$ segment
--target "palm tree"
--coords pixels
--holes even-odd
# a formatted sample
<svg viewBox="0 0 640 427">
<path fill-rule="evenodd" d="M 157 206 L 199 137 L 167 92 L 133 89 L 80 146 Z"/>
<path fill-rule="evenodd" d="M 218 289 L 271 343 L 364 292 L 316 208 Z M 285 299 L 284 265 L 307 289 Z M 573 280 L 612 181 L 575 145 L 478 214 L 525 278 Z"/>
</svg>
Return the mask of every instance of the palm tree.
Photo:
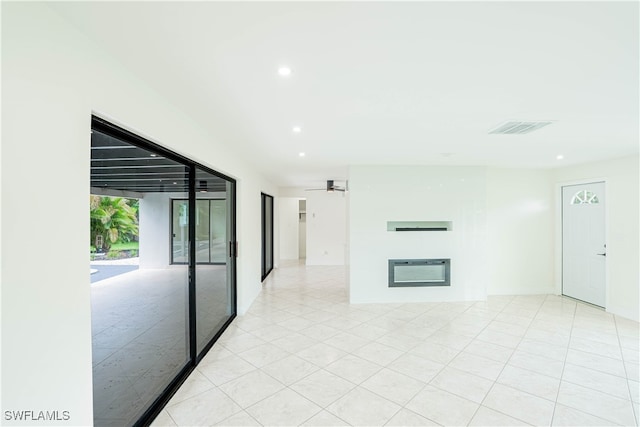
<svg viewBox="0 0 640 427">
<path fill-rule="evenodd" d="M 91 244 L 95 244 L 97 249 L 107 252 L 113 243 L 137 236 L 138 232 L 137 210 L 129 204 L 129 199 L 121 198 L 115 198 L 90 195 Z M 96 238 L 101 235 L 101 239 Z"/>
</svg>

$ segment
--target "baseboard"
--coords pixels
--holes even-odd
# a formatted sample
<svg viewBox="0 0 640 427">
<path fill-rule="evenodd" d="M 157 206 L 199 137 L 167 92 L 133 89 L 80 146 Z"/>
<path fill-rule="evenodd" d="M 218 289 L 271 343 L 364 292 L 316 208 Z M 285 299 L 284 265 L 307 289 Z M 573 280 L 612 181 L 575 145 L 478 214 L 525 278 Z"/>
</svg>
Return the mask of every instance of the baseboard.
<svg viewBox="0 0 640 427">
<path fill-rule="evenodd" d="M 538 288 L 534 289 L 510 289 L 502 291 L 497 291 L 487 290 L 487 296 L 492 296 L 515 295 L 548 295 L 546 294 L 554 295 L 558 295 L 555 287 L 553 286 L 542 288 L 543 289 Z"/>
<path fill-rule="evenodd" d="M 640 314 L 637 308 L 633 309 L 614 306 L 610 306 L 606 308 L 606 312 L 634 321 L 639 322 Z"/>
</svg>

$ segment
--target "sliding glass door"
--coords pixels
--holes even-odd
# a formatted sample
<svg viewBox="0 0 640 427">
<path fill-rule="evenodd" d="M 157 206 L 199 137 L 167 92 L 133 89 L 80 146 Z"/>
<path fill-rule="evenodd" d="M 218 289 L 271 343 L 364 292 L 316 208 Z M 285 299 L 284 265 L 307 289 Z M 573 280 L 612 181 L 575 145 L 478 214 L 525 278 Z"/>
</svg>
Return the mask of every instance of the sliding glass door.
<svg viewBox="0 0 640 427">
<path fill-rule="evenodd" d="M 273 197 L 263 193 L 261 194 L 262 226 L 262 281 L 266 278 L 273 268 L 273 256 L 274 250 L 273 246 L 274 228 L 273 220 L 274 216 L 274 210 Z"/>
<path fill-rule="evenodd" d="M 154 417 L 236 314 L 235 285 L 235 181 L 104 121 L 94 117 L 92 121 L 91 152 L 91 283 L 94 425 L 99 426 L 145 425 Z"/>
</svg>

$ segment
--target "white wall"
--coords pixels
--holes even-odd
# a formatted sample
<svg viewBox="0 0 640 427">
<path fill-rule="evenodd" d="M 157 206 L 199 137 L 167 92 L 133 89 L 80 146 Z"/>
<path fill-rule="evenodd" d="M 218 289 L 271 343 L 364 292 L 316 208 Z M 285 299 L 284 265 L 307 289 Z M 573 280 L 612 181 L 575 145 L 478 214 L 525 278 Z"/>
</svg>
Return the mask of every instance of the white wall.
<svg viewBox="0 0 640 427">
<path fill-rule="evenodd" d="M 299 187 L 280 187 L 278 190 L 278 197 L 287 197 L 291 198 L 292 197 L 302 199 L 306 199 L 311 192 Z"/>
<path fill-rule="evenodd" d="M 242 315 L 246 313 L 254 299 L 262 291 L 261 271 L 261 192 L 275 194 L 274 188 L 265 182 L 255 181 L 251 179 L 242 179 L 237 182 L 237 233 L 238 247 L 237 270 L 237 296 L 238 314 Z M 274 235 L 277 235 L 277 226 L 278 222 L 277 213 L 278 200 L 274 199 Z M 278 253 L 278 244 L 277 239 L 274 243 L 274 254 Z M 274 261 L 278 259 L 275 255 Z"/>
<path fill-rule="evenodd" d="M 346 210 L 346 198 L 343 192 L 312 191 L 307 193 L 306 203 L 307 237 L 306 265 L 345 265 L 345 260 L 347 211 Z"/>
<path fill-rule="evenodd" d="M 166 147 L 237 179 L 239 256 L 238 261 L 238 309 L 243 313 L 261 289 L 260 278 L 260 191 L 275 194 L 277 189 L 255 172 L 230 145 L 210 134 L 135 76 L 63 20 L 44 3 L 16 3 L 3 3 L 2 10 L 2 205 L 15 207 L 2 211 L 2 273 L 2 410 L 23 409 L 69 410 L 71 420 L 58 425 L 90 425 L 92 421 L 92 394 L 89 256 L 89 221 L 87 208 L 89 196 L 90 123 L 92 110 Z M 43 207 L 60 206 L 61 196 L 64 201 L 64 214 L 55 214 L 55 226 L 43 226 Z M 26 189 L 40 189 L 33 198 Z M 64 250 L 51 249 L 61 243 Z M 49 190 L 40 192 L 45 184 Z"/>
<path fill-rule="evenodd" d="M 279 215 L 279 241 L 280 245 L 279 260 L 293 260 L 299 258 L 299 198 L 278 198 L 279 205 L 278 209 Z"/>
<path fill-rule="evenodd" d="M 564 183 L 605 179 L 607 183 L 607 311 L 637 320 L 639 315 L 640 254 L 639 247 L 639 187 L 638 156 L 552 170 L 526 169 L 400 166 L 396 167 L 356 166 L 350 168 L 350 229 L 351 259 L 350 286 L 352 302 L 377 302 L 481 299 L 486 294 L 530 294 L 561 293 L 561 237 L 560 186 Z M 432 258 L 452 257 L 452 289 L 419 288 L 391 289 L 387 287 L 387 258 Z M 422 233 L 386 233 L 386 220 L 453 220 L 453 232 L 426 236 Z M 481 259 L 486 265 L 485 269 L 478 263 Z M 486 217 L 481 211 L 486 205 Z M 461 220 L 464 225 L 462 233 L 460 229 Z"/>
<path fill-rule="evenodd" d="M 574 183 L 578 181 L 593 181 L 605 179 L 607 196 L 606 216 L 607 236 L 607 284 L 606 309 L 610 312 L 638 321 L 640 316 L 640 297 L 639 293 L 640 279 L 639 220 L 640 216 L 639 199 L 639 156 L 623 158 L 557 169 L 553 171 L 553 178 L 556 186 L 554 198 L 556 203 L 555 217 L 556 223 L 556 286 L 559 293 L 561 284 L 561 234 L 560 189 L 562 184 Z"/>
<path fill-rule="evenodd" d="M 140 201 L 139 218 L 140 252 L 140 268 L 165 268 L 169 266 L 170 262 L 171 240 L 170 236 L 171 230 L 171 198 L 186 198 L 185 194 L 181 193 L 148 193 Z"/>
<path fill-rule="evenodd" d="M 376 166 L 351 166 L 349 179 L 350 193 L 350 300 L 355 303 L 378 302 L 441 301 L 485 299 L 486 295 L 487 275 L 486 169 L 479 167 Z M 419 259 L 424 258 L 451 258 L 451 287 L 388 288 L 388 259 Z M 387 232 L 387 221 L 422 221 L 453 221 L 453 230 L 438 232 Z"/>
<path fill-rule="evenodd" d="M 552 174 L 550 170 L 488 168 L 487 173 L 487 223 L 488 227 L 487 242 L 489 277 L 487 291 L 489 295 L 502 294 L 536 294 L 555 293 L 554 258 L 554 208 Z"/>
</svg>

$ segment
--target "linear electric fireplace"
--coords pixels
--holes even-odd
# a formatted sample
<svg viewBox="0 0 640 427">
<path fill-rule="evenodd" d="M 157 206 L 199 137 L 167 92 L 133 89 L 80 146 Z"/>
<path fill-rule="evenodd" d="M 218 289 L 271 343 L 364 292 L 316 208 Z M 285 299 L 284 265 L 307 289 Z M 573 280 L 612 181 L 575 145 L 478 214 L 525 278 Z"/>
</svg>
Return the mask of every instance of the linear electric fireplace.
<svg viewBox="0 0 640 427">
<path fill-rule="evenodd" d="M 389 287 L 409 287 L 432 286 L 450 286 L 450 259 L 391 259 L 389 262 Z"/>
</svg>

